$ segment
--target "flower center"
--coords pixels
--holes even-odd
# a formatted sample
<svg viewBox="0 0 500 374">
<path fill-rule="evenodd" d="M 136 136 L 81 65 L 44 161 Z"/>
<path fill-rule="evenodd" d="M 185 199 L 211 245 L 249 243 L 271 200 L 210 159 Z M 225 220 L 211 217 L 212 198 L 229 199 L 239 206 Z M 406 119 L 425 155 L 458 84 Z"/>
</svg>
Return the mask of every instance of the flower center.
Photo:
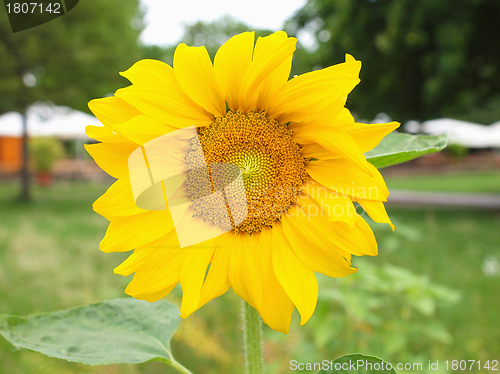
<svg viewBox="0 0 500 374">
<path fill-rule="evenodd" d="M 298 189 L 308 177 L 305 167 L 305 160 L 301 153 L 300 146 L 292 140 L 291 133 L 286 126 L 273 119 L 268 119 L 265 114 L 254 111 L 245 113 L 238 110 L 234 112 L 228 111 L 224 117 L 218 118 L 209 126 L 198 129 L 199 146 L 194 141 L 186 158 L 189 166 L 193 168 L 198 165 L 190 165 L 190 160 L 196 160 L 190 154 L 203 152 L 207 165 L 220 164 L 231 164 L 241 172 L 244 188 L 246 196 L 246 218 L 239 220 L 233 219 L 239 213 L 226 204 L 232 223 L 232 229 L 250 234 L 261 231 L 264 226 L 270 226 L 279 219 L 289 206 L 297 201 Z M 187 180 L 187 194 L 192 199 L 195 212 L 206 220 L 220 225 L 223 220 L 211 211 L 205 202 L 198 197 L 207 196 L 205 192 L 193 187 L 198 185 L 195 169 Z M 219 188 L 213 184 L 215 170 L 212 166 L 211 175 L 213 192 Z M 241 222 L 235 226 L 235 221 Z"/>
</svg>

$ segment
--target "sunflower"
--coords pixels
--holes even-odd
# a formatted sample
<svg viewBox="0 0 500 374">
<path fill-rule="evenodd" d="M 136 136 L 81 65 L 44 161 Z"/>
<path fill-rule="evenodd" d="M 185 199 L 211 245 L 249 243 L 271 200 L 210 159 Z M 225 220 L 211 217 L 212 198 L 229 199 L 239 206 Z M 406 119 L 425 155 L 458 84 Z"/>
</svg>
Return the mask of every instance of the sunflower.
<svg viewBox="0 0 500 374">
<path fill-rule="evenodd" d="M 382 176 L 364 157 L 364 153 L 374 148 L 382 138 L 399 126 L 396 122 L 381 124 L 358 124 L 344 106 L 348 94 L 359 82 L 360 61 L 347 54 L 345 62 L 289 79 L 293 54 L 297 40 L 281 31 L 255 40 L 254 33 L 246 32 L 232 37 L 218 50 L 213 63 L 204 47 L 190 47 L 181 43 L 176 49 L 172 66 L 156 60 L 141 60 L 122 73 L 132 84 L 116 91 L 114 96 L 90 101 L 89 107 L 104 126 L 88 126 L 87 134 L 101 143 L 85 146 L 99 166 L 117 180 L 93 205 L 94 210 L 111 221 L 99 248 L 105 252 L 134 251 L 114 272 L 125 276 L 136 273 L 124 292 L 134 297 L 152 302 L 164 297 L 180 282 L 183 293 L 180 315 L 185 318 L 212 299 L 222 295 L 230 288 L 260 313 L 263 321 L 275 330 L 288 333 L 293 311 L 297 308 L 303 325 L 311 317 L 317 304 L 318 288 L 315 272 L 338 278 L 353 273 L 358 269 L 351 263 L 351 256 L 376 255 L 378 251 L 374 234 L 357 209 L 360 205 L 374 221 L 392 225 L 384 207 L 388 192 Z"/>
</svg>

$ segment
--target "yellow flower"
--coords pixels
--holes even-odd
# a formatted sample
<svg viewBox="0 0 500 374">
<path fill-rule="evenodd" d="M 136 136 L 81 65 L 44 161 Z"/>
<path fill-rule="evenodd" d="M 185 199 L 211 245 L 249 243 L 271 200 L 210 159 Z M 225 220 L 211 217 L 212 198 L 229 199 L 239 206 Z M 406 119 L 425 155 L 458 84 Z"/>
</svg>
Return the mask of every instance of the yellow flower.
<svg viewBox="0 0 500 374">
<path fill-rule="evenodd" d="M 288 332 L 293 310 L 297 307 L 304 325 L 316 308 L 318 289 L 315 272 L 340 278 L 358 270 L 351 263 L 351 255 L 377 255 L 377 245 L 370 227 L 356 211 L 354 202 L 362 206 L 375 222 L 391 223 L 384 207 L 388 192 L 380 173 L 365 159 L 364 153 L 375 147 L 383 137 L 399 126 L 396 122 L 372 125 L 356 123 L 344 105 L 348 94 L 359 82 L 360 62 L 347 54 L 346 62 L 289 79 L 296 39 L 279 32 L 254 41 L 254 33 L 247 32 L 232 37 L 218 50 L 213 65 L 205 48 L 179 45 L 175 52 L 173 67 L 155 60 L 141 60 L 123 74 L 133 84 L 117 91 L 113 97 L 93 100 L 88 105 L 105 127 L 88 126 L 87 134 L 101 143 L 85 147 L 98 165 L 117 180 L 94 204 L 94 210 L 111 221 L 99 248 L 105 252 L 135 251 L 114 272 L 123 275 L 136 274 L 125 292 L 135 298 L 154 301 L 164 297 L 180 282 L 183 292 L 181 316 L 186 317 L 212 299 L 225 293 L 230 287 L 260 313 L 264 322 L 277 331 Z M 222 165 L 221 177 L 216 175 L 216 165 Z"/>
</svg>

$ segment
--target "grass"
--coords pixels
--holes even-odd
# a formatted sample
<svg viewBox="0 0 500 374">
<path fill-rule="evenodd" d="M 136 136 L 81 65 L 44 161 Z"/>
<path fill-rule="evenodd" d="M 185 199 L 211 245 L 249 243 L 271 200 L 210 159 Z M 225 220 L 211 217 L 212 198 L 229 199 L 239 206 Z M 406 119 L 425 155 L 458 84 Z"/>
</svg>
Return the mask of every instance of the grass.
<svg viewBox="0 0 500 374">
<path fill-rule="evenodd" d="M 494 171 L 474 172 L 465 172 L 449 174 L 428 175 L 418 176 L 403 176 L 399 177 L 395 176 L 386 177 L 386 182 L 389 189 L 415 190 L 428 191 L 462 192 L 467 193 L 500 193 L 500 171 Z"/>
<path fill-rule="evenodd" d="M 18 192 L 15 185 L 0 185 L 0 301 L 0 313 L 27 315 L 31 313 L 47 312 L 117 297 L 126 297 L 122 292 L 131 278 L 114 275 L 112 269 L 127 257 L 127 253 L 105 254 L 98 251 L 98 244 L 106 231 L 107 221 L 92 211 L 91 204 L 105 189 L 106 185 L 58 183 L 49 189 L 36 188 L 34 202 L 22 203 L 15 200 Z M 394 234 L 378 224 L 375 228 L 380 247 L 380 256 L 366 260 L 378 266 L 389 263 L 406 267 L 418 274 L 426 274 L 434 281 L 460 291 L 462 297 L 454 309 L 438 310 L 438 317 L 446 323 L 454 338 L 452 343 L 423 347 L 435 360 L 468 359 L 492 360 L 500 349 L 500 327 L 498 321 L 500 278 L 498 274 L 484 272 L 485 264 L 493 259 L 500 260 L 498 229 L 500 222 L 498 214 L 491 212 L 460 210 L 418 210 L 388 209 L 397 227 Z M 231 292 L 209 303 L 183 322 L 173 341 L 174 356 L 195 373 L 242 373 L 242 364 L 239 322 L 239 299 Z M 91 367 L 48 358 L 38 353 L 16 349 L 0 337 L 0 374 L 55 373 L 155 374 L 170 372 L 162 364 L 153 362 L 136 365 L 116 365 Z M 296 330 L 310 328 L 310 323 L 301 328 L 295 319 L 291 334 L 276 337 L 283 342 L 269 341 L 264 345 L 266 359 L 277 372 L 287 372 L 290 359 L 299 357 L 289 357 L 288 346 L 301 347 L 294 352 L 304 352 L 313 349 L 307 341 L 297 340 Z M 179 304 L 180 291 L 175 289 L 169 299 Z M 266 336 L 280 335 L 266 328 Z M 339 352 L 329 352 L 328 360 Z"/>
<path fill-rule="evenodd" d="M 495 353 L 500 351 L 500 324 L 497 319 L 500 308 L 500 299 L 497 295 L 500 288 L 500 244 L 498 230 L 500 223 L 500 213 L 470 210 L 407 210 L 399 208 L 389 208 L 388 211 L 396 226 L 396 230 L 409 231 L 410 235 L 402 238 L 387 230 L 377 233 L 377 238 L 381 246 L 379 256 L 373 260 L 379 265 L 387 262 L 406 267 L 418 274 L 428 274 L 433 281 L 459 291 L 462 297 L 455 308 L 441 311 L 441 318 L 451 330 L 454 342 L 444 350 L 436 352 L 435 359 L 472 359 L 491 360 Z"/>
</svg>

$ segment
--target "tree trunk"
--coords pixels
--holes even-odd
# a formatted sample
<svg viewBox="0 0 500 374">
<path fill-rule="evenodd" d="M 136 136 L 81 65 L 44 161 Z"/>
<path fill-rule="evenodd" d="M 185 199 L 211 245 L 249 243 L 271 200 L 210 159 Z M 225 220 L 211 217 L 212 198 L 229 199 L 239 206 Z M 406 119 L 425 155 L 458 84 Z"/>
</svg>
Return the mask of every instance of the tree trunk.
<svg viewBox="0 0 500 374">
<path fill-rule="evenodd" d="M 22 163 L 21 176 L 21 200 L 26 201 L 31 200 L 29 164 L 28 139 L 28 135 L 27 110 L 28 109 L 24 108 L 21 113 L 22 117 Z"/>
<path fill-rule="evenodd" d="M 10 38 L 6 35 L 10 34 L 10 30 L 6 29 L 4 25 L 0 24 L 0 42 L 4 45 L 7 50 L 15 59 L 17 63 L 16 70 L 16 74 L 19 81 L 19 89 L 16 104 L 16 109 L 20 111 L 22 118 L 22 168 L 20 173 L 21 181 L 21 192 L 20 199 L 26 201 L 31 200 L 30 187 L 30 176 L 28 166 L 29 162 L 28 157 L 28 140 L 27 115 L 27 110 L 30 102 L 32 102 L 28 88 L 25 84 L 23 78 L 25 73 L 29 71 L 27 62 L 19 47 L 21 41 L 18 40 L 17 44 Z"/>
</svg>

